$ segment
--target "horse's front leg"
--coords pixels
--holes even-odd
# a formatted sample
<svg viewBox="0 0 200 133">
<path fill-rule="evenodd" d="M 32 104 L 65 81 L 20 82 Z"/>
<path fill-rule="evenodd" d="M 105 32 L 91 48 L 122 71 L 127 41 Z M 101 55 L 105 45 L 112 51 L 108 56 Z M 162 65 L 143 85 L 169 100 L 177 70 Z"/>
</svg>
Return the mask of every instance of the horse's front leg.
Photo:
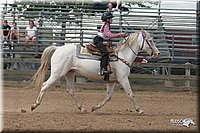
<svg viewBox="0 0 200 133">
<path fill-rule="evenodd" d="M 110 82 L 112 83 L 107 83 L 107 93 L 105 99 L 96 105 L 97 106 L 92 107 L 92 112 L 98 109 L 99 109 L 104 106 L 107 102 L 111 100 L 111 97 L 115 86 L 116 82 Z"/>
<path fill-rule="evenodd" d="M 121 84 L 129 98 L 132 102 L 136 111 L 140 114 L 143 114 L 143 110 L 142 110 L 137 102 L 133 93 L 129 82 L 128 77 L 123 77 L 125 78 L 120 78 L 122 79 L 118 80 L 120 84 Z"/>
<path fill-rule="evenodd" d="M 68 92 L 72 97 L 75 101 L 77 106 L 80 111 L 81 112 L 86 113 L 87 112 L 83 107 L 81 102 L 80 101 L 79 97 L 75 94 L 75 90 L 74 81 L 75 75 L 73 71 L 71 71 L 67 73 L 65 77 L 66 81 L 67 89 Z"/>
</svg>

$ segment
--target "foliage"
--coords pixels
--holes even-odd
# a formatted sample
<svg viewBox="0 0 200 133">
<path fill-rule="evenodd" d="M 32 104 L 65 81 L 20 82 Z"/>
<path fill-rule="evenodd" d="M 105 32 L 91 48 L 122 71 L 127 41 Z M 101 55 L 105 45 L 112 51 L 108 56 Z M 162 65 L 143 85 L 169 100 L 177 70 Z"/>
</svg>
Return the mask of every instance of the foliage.
<svg viewBox="0 0 200 133">
<path fill-rule="evenodd" d="M 129 1 L 125 2 L 125 6 L 126 5 L 130 7 L 134 5 L 138 5 L 138 7 L 146 8 L 150 8 L 154 5 L 156 5 L 160 2 L 159 1 L 155 1 L 141 0 L 136 0 L 131 2 Z"/>
<path fill-rule="evenodd" d="M 95 2 L 94 4 L 93 0 L 85 0 L 85 2 L 83 4 L 81 0 L 67 1 L 68 0 L 51 1 L 45 0 L 47 1 L 31 0 L 33 1 L 20 0 L 22 1 L 17 1 L 13 4 L 8 5 L 11 7 L 8 11 L 9 12 L 19 13 L 20 15 L 26 19 L 33 19 L 41 17 L 42 13 L 50 12 L 49 13 L 48 15 L 42 15 L 43 19 L 46 19 L 54 21 L 54 22 L 58 20 L 58 18 L 65 18 L 70 19 L 70 12 L 75 13 L 79 13 L 77 14 L 72 14 L 76 16 L 80 13 L 85 13 L 88 15 L 94 15 L 95 12 L 103 12 L 105 11 L 107 7 L 107 3 L 105 2 L 101 4 L 103 5 L 97 6 L 98 8 L 97 10 L 95 6 L 94 7 Z M 152 5 L 154 5 L 158 4 L 158 1 L 149 1 L 133 0 L 135 1 L 129 0 L 131 1 L 123 1 L 124 5 L 127 7 L 131 7 L 134 5 L 138 5 L 139 7 L 146 8 L 151 8 Z M 33 15 L 30 15 L 30 11 L 31 13 Z M 64 14 L 64 15 L 62 14 L 63 12 Z"/>
</svg>

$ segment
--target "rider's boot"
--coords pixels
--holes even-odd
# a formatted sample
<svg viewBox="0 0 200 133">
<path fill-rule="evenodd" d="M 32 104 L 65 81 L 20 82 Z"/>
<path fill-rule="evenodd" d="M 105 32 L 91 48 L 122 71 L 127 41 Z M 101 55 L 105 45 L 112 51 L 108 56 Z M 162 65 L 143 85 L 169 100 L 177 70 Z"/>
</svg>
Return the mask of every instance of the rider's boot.
<svg viewBox="0 0 200 133">
<path fill-rule="evenodd" d="M 102 76 L 109 73 L 108 72 L 105 68 L 104 68 L 102 68 L 98 74 Z"/>
<path fill-rule="evenodd" d="M 105 74 L 107 75 L 104 75 L 104 81 L 109 82 L 109 74 Z"/>
</svg>

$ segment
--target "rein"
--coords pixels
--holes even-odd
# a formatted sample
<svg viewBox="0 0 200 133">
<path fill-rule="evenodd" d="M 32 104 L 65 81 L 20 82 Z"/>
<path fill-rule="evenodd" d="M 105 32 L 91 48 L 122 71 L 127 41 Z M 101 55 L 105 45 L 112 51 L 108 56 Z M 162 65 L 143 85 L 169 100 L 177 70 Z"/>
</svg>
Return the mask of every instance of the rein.
<svg viewBox="0 0 200 133">
<path fill-rule="evenodd" d="M 131 64 L 127 61 L 125 59 L 121 58 L 116 55 L 114 55 L 115 57 L 124 63 L 130 68 L 131 66 Z M 120 45 L 124 45 L 129 39 L 130 35 L 129 33 L 127 39 L 124 37 L 125 42 L 124 42 Z M 131 47 L 129 43 L 126 45 L 128 45 L 132 52 L 136 55 L 137 55 L 133 49 Z"/>
<path fill-rule="evenodd" d="M 120 45 L 124 45 L 128 40 L 130 36 L 130 34 L 128 32 L 127 39 L 125 38 L 127 37 L 123 37 L 125 41 L 126 42 L 124 42 Z"/>
<path fill-rule="evenodd" d="M 135 55 L 137 55 L 130 45 L 128 42 L 128 46 Z"/>
<path fill-rule="evenodd" d="M 143 42 L 142 43 L 142 47 L 139 49 L 142 50 L 144 46 L 145 41 L 147 43 L 149 47 L 153 50 L 153 49 L 149 43 L 149 42 L 146 38 L 143 32 L 142 31 Z M 115 56 L 115 57 L 124 63 L 129 67 L 131 67 L 131 64 L 127 61 L 126 60 L 121 58 L 116 55 Z M 129 34 L 126 40 L 125 36 L 124 38 L 125 42 L 124 42 L 120 45 L 123 45 L 129 40 L 130 34 Z M 133 50 L 129 43 L 127 43 L 128 46 L 133 53 L 137 56 L 136 52 Z"/>
<path fill-rule="evenodd" d="M 125 42 L 124 42 L 120 45 L 124 45 L 129 39 L 130 35 L 129 33 L 127 39 L 124 37 Z M 127 44 L 128 46 L 135 55 L 137 55 L 133 49 L 131 47 L 129 43 Z"/>
</svg>

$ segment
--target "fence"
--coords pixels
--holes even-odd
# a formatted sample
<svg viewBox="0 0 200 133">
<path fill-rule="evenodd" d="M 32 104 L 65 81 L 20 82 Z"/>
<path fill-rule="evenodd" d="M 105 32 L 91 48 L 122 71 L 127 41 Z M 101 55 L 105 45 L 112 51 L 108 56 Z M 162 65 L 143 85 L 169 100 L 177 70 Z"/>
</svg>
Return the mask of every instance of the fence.
<svg viewBox="0 0 200 133">
<path fill-rule="evenodd" d="M 180 64 L 162 63 L 133 63 L 132 65 L 132 71 L 134 71 L 133 69 L 137 69 L 137 71 L 140 67 L 139 73 L 137 72 L 133 72 L 130 76 L 131 79 L 138 79 L 143 81 L 143 83 L 148 82 L 145 80 L 152 80 L 150 81 L 158 80 L 162 80 L 164 85 L 164 86 L 169 87 L 177 86 L 178 82 L 179 81 L 183 82 L 178 86 L 193 87 L 197 87 L 198 77 L 199 73 L 198 66 L 193 64 L 188 63 L 184 64 Z M 21 70 L 15 71 L 17 70 L 4 70 L 4 80 L 7 81 L 19 81 L 17 82 L 30 80 L 33 75 L 34 75 L 36 71 L 34 70 Z M 33 59 L 23 58 L 19 59 L 15 58 L 13 59 L 11 58 L 7 58 L 3 61 L 10 63 L 14 63 L 12 62 L 18 63 L 22 63 L 24 62 L 34 64 L 40 64 L 40 59 Z M 85 82 L 88 79 L 84 79 Z M 179 73 L 176 72 L 178 71 Z"/>
<path fill-rule="evenodd" d="M 129 11 L 114 11 L 115 18 L 112 27 L 114 27 L 113 32 L 118 32 L 123 31 L 130 32 L 134 32 L 142 28 L 146 30 L 151 33 L 155 40 L 157 46 L 161 52 L 161 56 L 160 60 L 165 59 L 169 61 L 181 61 L 185 63 L 184 60 L 186 60 L 186 62 L 191 61 L 196 62 L 197 58 L 197 51 L 198 47 L 197 43 L 196 22 L 196 9 L 171 9 L 153 8 L 149 9 L 143 8 L 133 8 L 129 7 Z M 9 20 L 9 22 L 16 21 L 21 30 L 21 37 L 22 39 L 20 44 L 23 45 L 23 35 L 25 28 L 28 24 L 28 19 L 34 19 L 38 28 L 38 40 L 36 49 L 28 51 L 24 51 L 20 49 L 4 49 L 4 53 L 29 54 L 34 54 L 36 55 L 41 54 L 44 48 L 52 44 L 63 45 L 69 43 L 74 43 L 82 45 L 87 42 L 92 40 L 92 39 L 97 32 L 98 28 L 102 23 L 100 19 L 102 11 L 96 10 L 92 10 L 86 7 L 82 8 L 82 5 L 76 5 L 78 11 L 74 11 L 70 7 L 74 7 L 75 5 L 68 5 L 68 9 L 66 6 L 60 5 L 55 6 L 47 4 L 37 3 L 37 8 L 33 6 L 28 8 L 24 11 L 17 11 L 17 4 L 11 5 L 13 7 L 8 11 L 3 11 L 3 18 Z M 25 6 L 22 2 L 21 5 Z M 119 40 L 113 40 L 116 42 Z"/>
</svg>

